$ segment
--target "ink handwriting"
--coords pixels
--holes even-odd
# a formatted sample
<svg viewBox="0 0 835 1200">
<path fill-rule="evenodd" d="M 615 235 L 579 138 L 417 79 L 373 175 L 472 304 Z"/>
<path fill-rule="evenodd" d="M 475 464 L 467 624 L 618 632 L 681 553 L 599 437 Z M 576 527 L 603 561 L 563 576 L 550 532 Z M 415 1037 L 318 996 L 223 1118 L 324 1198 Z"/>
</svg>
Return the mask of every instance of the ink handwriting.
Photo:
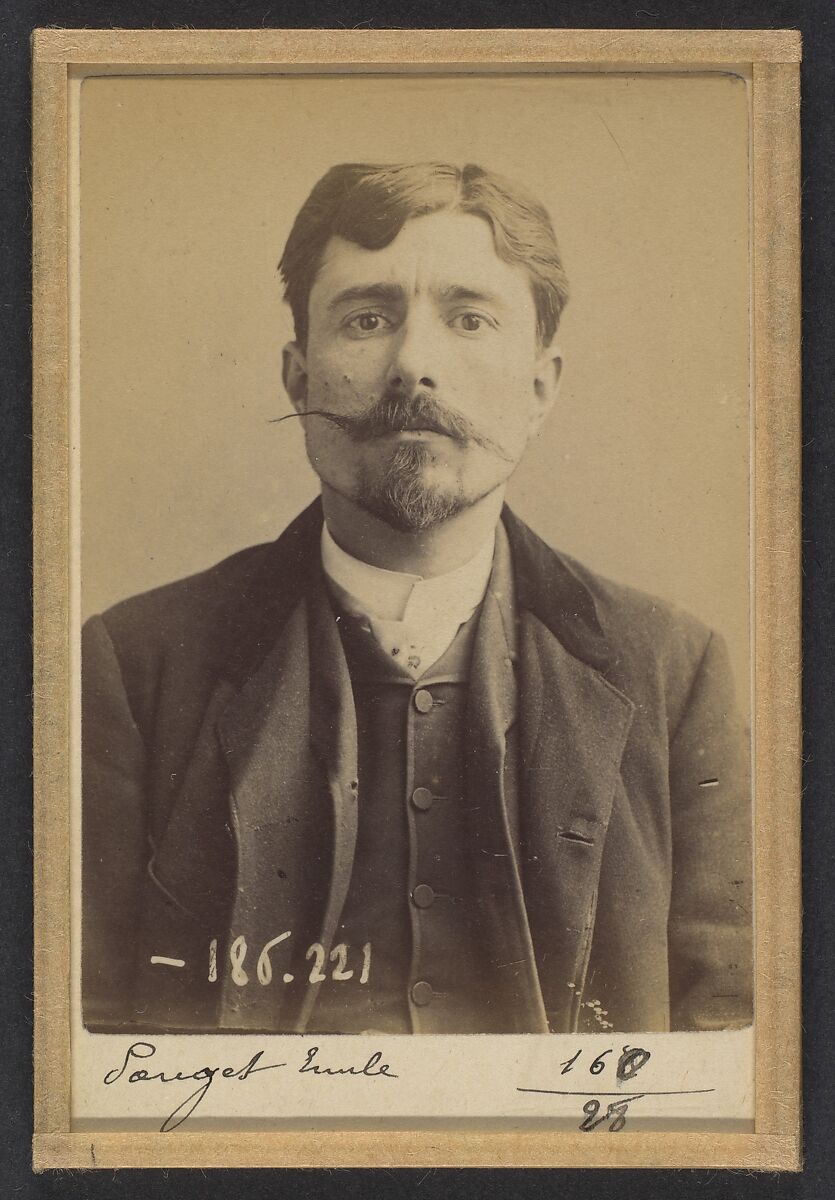
<svg viewBox="0 0 835 1200">
<path fill-rule="evenodd" d="M 560 1089 L 540 1087 L 517 1087 L 517 1092 L 581 1098 L 587 1098 L 582 1107 L 584 1118 L 578 1127 L 581 1131 L 590 1132 L 608 1122 L 608 1132 L 618 1132 L 625 1127 L 629 1104 L 648 1096 L 678 1096 L 714 1092 L 714 1087 L 673 1090 L 611 1091 L 593 1091 L 580 1089 Z M 566 1075 L 576 1067 L 588 1066 L 588 1073 L 593 1076 L 599 1076 L 614 1066 L 614 1083 L 618 1085 L 632 1081 L 653 1055 L 643 1047 L 631 1047 L 626 1045 L 617 1060 L 607 1057 L 614 1053 L 614 1046 L 603 1050 L 588 1063 L 591 1052 L 586 1052 L 585 1059 L 581 1048 L 560 1064 L 560 1075 Z M 601 1114 L 601 1097 L 613 1099 Z"/>
<path fill-rule="evenodd" d="M 310 984 L 320 984 L 329 979 L 340 982 L 356 979 L 360 985 L 368 984 L 371 975 L 372 948 L 371 941 L 366 941 L 359 950 L 343 942 L 328 948 L 317 942 L 307 948 L 304 957 L 308 963 L 312 961 L 307 980 Z M 207 979 L 209 983 L 218 983 L 223 973 L 224 958 L 228 957 L 229 978 L 239 987 L 246 987 L 252 981 L 251 968 L 247 970 L 245 964 L 251 950 L 244 935 L 231 937 L 226 955 L 219 946 L 219 938 L 211 938 L 208 945 Z M 260 985 L 266 987 L 273 983 L 274 973 L 271 951 L 292 937 L 291 931 L 286 931 L 265 942 L 259 952 L 255 969 L 255 977 Z M 184 958 L 155 954 L 150 956 L 150 964 L 181 969 L 187 966 Z M 280 980 L 285 984 L 291 984 L 295 978 L 293 973 L 283 971 Z M 326 963 L 334 964 L 331 973 L 327 973 Z M 361 963 L 355 960 L 361 953 Z M 354 965 L 349 967 L 349 956 Z"/>
<path fill-rule="evenodd" d="M 203 1066 L 192 1072 L 177 1071 L 167 1074 L 163 1071 L 153 1073 L 143 1068 L 132 1070 L 127 1076 L 126 1083 L 155 1082 L 162 1084 L 190 1081 L 198 1082 L 199 1086 L 178 1105 L 162 1124 L 160 1132 L 170 1132 L 182 1124 L 195 1110 L 208 1093 L 218 1073 L 223 1079 L 236 1079 L 243 1081 L 258 1072 L 278 1069 L 287 1065 L 286 1063 L 260 1064 L 264 1051 L 257 1051 L 242 1068 L 230 1066 L 218 1067 Z M 133 1061 L 151 1059 L 157 1053 L 154 1043 L 140 1041 L 132 1044 L 126 1052 L 122 1065 L 107 1072 L 103 1081 L 105 1085 L 113 1085 L 124 1076 Z"/>
<path fill-rule="evenodd" d="M 155 1083 L 164 1085 L 194 1081 L 198 1085 L 163 1121 L 160 1132 L 165 1133 L 175 1130 L 191 1116 L 209 1092 L 217 1078 L 244 1081 L 259 1073 L 289 1067 L 287 1062 L 263 1063 L 264 1050 L 259 1050 L 242 1066 L 202 1066 L 193 1071 L 153 1071 L 134 1064 L 154 1058 L 158 1050 L 153 1042 L 137 1041 L 129 1046 L 120 1065 L 108 1071 L 102 1080 L 106 1086 L 111 1086 L 122 1080 L 128 1084 Z M 333 1077 L 399 1078 L 388 1063 L 384 1062 L 381 1051 L 372 1052 L 361 1064 L 329 1065 L 321 1059 L 319 1046 L 310 1046 L 305 1052 L 304 1061 L 295 1069 L 298 1074 Z"/>
</svg>

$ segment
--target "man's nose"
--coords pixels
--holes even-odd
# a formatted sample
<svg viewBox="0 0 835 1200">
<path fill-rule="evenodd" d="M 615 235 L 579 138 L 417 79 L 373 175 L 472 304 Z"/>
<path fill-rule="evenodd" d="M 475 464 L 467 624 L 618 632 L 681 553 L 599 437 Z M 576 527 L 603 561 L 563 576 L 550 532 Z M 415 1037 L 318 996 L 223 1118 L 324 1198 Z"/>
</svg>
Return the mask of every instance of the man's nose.
<svg viewBox="0 0 835 1200">
<path fill-rule="evenodd" d="M 429 321 L 421 318 L 414 318 L 405 320 L 396 340 L 394 354 L 389 368 L 387 384 L 409 396 L 421 389 L 437 390 L 440 382 L 438 338 Z"/>
</svg>

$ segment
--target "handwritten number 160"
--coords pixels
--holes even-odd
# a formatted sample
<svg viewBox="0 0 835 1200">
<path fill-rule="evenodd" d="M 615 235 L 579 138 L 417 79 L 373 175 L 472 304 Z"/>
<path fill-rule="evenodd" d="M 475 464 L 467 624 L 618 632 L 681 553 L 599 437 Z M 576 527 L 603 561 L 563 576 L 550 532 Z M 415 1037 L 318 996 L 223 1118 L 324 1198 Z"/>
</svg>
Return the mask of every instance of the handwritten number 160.
<svg viewBox="0 0 835 1200">
<path fill-rule="evenodd" d="M 624 1046 L 623 1051 L 617 1062 L 616 1076 L 619 1081 L 627 1081 L 632 1079 L 651 1057 L 650 1051 L 637 1047 Z M 606 1056 L 613 1053 L 613 1048 L 608 1048 L 597 1055 L 589 1066 L 589 1074 L 598 1075 L 602 1073 L 607 1065 Z M 572 1057 L 560 1064 L 562 1076 L 570 1072 L 582 1054 L 582 1049 L 576 1052 Z"/>
</svg>

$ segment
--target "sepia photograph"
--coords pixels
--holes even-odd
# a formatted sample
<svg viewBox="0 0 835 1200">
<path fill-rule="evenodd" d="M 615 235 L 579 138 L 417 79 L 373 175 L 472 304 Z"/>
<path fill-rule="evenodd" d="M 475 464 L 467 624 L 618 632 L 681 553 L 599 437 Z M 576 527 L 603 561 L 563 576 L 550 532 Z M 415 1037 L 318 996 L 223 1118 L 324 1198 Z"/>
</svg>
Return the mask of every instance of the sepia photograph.
<svg viewBox="0 0 835 1200">
<path fill-rule="evenodd" d="M 756 720 L 761 708 L 755 639 L 757 445 L 755 367 L 753 66 L 701 56 L 692 63 L 567 62 L 560 68 L 280 69 L 230 62 L 217 71 L 81 66 L 69 76 L 69 815 L 73 1120 L 76 1130 L 280 1129 L 282 1121 L 506 1119 L 568 1130 L 683 1129 L 755 1137 L 757 1039 L 774 999 L 761 995 L 754 943 L 760 874 Z M 456 1064 L 449 1083 L 432 1082 L 433 1064 Z M 491 1091 L 497 1071 L 508 1078 L 506 1100 Z M 289 1098 L 261 1095 L 280 1078 Z"/>
<path fill-rule="evenodd" d="M 126 599 L 87 619 L 83 647 L 82 978 L 85 1024 L 96 1029 L 383 1033 L 523 1033 L 730 1028 L 752 1020 L 750 743 L 722 634 L 665 599 L 608 579 L 541 538 L 563 501 L 561 432 L 594 400 L 562 380 L 561 318 L 571 288 L 550 212 L 525 181 L 478 163 L 451 164 L 438 157 L 379 164 L 379 142 L 416 140 L 395 123 L 400 81 L 301 83 L 327 120 L 337 94 L 355 130 L 364 111 L 390 113 L 386 138 L 365 133 L 367 161 L 329 166 L 294 215 L 277 208 L 275 224 L 291 222 L 284 245 L 268 223 L 260 236 L 294 327 L 261 391 L 285 392 L 321 494 L 272 541 L 238 551 L 202 571 Z M 689 514 L 657 491 L 653 525 L 676 505 L 667 533 L 604 512 L 621 540 L 655 538 L 648 557 L 675 558 L 673 585 L 737 619 L 737 657 L 747 661 L 747 307 L 746 86 L 740 77 L 704 75 L 683 83 L 654 78 L 453 84 L 465 111 L 494 110 L 488 139 L 506 160 L 513 117 L 529 128 L 532 104 L 550 102 L 555 126 L 579 103 L 583 124 L 600 104 L 619 132 L 651 105 L 671 136 L 679 119 L 683 167 L 703 184 L 671 213 L 662 193 L 652 259 L 676 237 L 679 262 L 666 264 L 647 304 L 674 297 L 663 332 L 635 324 L 636 294 L 620 318 L 636 340 L 624 358 L 622 327 L 596 345 L 599 373 L 629 372 L 633 355 L 699 357 L 699 375 L 643 395 L 627 380 L 600 407 L 644 408 L 644 465 L 670 441 L 688 474 L 661 483 L 692 493 Z M 165 410 L 174 443 L 214 420 L 230 439 L 290 440 L 282 426 L 246 421 L 254 398 L 231 378 L 223 390 L 206 378 L 248 350 L 230 332 L 241 303 L 208 245 L 219 293 L 181 308 L 167 289 L 154 299 L 155 320 L 189 331 L 211 306 L 219 341 L 200 346 L 193 388 L 158 387 L 119 356 L 119 381 L 101 379 L 97 350 L 121 335 L 145 359 L 152 345 L 123 319 L 162 269 L 160 237 L 189 271 L 205 269 L 195 232 L 151 211 L 140 242 L 136 209 L 164 204 L 194 146 L 160 164 L 160 126 L 174 141 L 194 112 L 272 102 L 277 116 L 264 141 L 276 140 L 285 104 L 272 83 L 94 79 L 82 85 L 82 288 L 112 293 L 82 325 L 82 359 L 94 359 L 81 424 L 106 402 L 111 420 L 136 431 L 126 446 L 108 444 L 99 425 L 82 485 L 100 506 L 99 459 L 126 481 L 94 525 L 120 537 L 123 502 L 136 503 L 132 563 L 153 559 L 161 535 L 172 559 L 194 531 L 167 510 L 167 533 L 144 521 L 142 441 L 157 408 Z M 106 211 L 86 170 L 85 107 L 99 128 L 109 114 L 146 127 L 146 185 L 106 172 Z M 508 484 L 542 434 L 547 472 L 528 486 L 529 525 L 505 502 Z M 634 494 L 630 465 L 608 462 L 598 441 L 577 449 L 582 474 L 617 472 Z M 275 481 L 287 507 L 301 506 L 310 484 L 299 462 Z M 230 486 L 221 473 L 204 485 L 187 469 L 193 507 L 208 506 Z M 409 80 L 407 108 L 432 106 L 449 84 Z M 597 138 L 625 188 L 629 173 L 601 119 Z M 153 352 L 158 362 L 194 354 L 173 332 Z M 247 315 L 275 339 L 274 304 L 260 312 L 253 297 Z M 254 978 L 258 956 L 283 964 L 271 987 Z M 570 504 L 573 512 L 604 500 L 588 483 Z M 566 163 L 559 151 L 549 181 L 558 204 Z M 705 303 L 698 336 L 678 311 Z M 245 467 L 235 513 L 247 530 Z M 572 212 L 573 242 L 594 232 Z M 692 578 L 708 556 L 718 561 L 708 580 Z M 143 254 L 144 278 L 118 261 Z M 191 196 L 194 219 L 207 202 L 202 188 Z M 128 566 L 111 560 L 100 588 Z M 583 257 L 571 261 L 584 301 Z M 232 226 L 252 220 L 231 202 Z"/>
</svg>

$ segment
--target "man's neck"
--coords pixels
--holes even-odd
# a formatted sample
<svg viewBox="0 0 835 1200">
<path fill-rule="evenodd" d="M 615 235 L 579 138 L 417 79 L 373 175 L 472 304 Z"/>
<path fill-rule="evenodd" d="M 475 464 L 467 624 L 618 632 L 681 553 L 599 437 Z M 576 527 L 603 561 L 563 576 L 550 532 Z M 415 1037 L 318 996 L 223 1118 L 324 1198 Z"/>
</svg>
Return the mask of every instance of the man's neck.
<svg viewBox="0 0 835 1200">
<path fill-rule="evenodd" d="M 403 532 L 395 529 L 322 483 L 323 508 L 330 533 L 341 548 L 358 559 L 387 570 L 415 574 L 427 578 L 447 573 L 469 561 L 494 530 L 499 518 L 504 498 L 504 487 L 499 487 L 476 503 L 432 529 L 416 532 Z"/>
</svg>

